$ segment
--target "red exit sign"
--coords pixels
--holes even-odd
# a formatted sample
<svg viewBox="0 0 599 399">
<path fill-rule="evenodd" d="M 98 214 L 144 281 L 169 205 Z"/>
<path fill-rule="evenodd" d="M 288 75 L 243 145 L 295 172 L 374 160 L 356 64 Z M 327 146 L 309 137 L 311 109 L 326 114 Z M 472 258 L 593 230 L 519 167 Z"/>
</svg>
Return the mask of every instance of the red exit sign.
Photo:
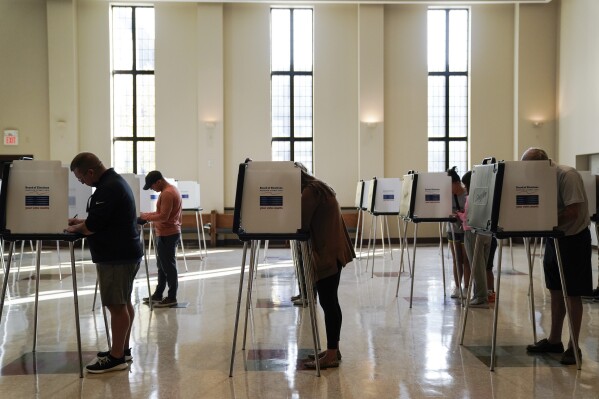
<svg viewBox="0 0 599 399">
<path fill-rule="evenodd" d="M 18 130 L 5 130 L 4 133 L 4 145 L 8 146 L 10 145 L 14 146 L 18 145 Z"/>
</svg>

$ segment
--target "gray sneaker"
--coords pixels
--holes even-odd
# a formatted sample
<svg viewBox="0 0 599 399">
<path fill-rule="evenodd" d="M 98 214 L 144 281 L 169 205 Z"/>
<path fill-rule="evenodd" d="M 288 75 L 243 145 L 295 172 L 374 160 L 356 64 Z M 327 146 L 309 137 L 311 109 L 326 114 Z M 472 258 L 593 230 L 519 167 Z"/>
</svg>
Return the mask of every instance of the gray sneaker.
<svg viewBox="0 0 599 399">
<path fill-rule="evenodd" d="M 160 302 L 156 303 L 155 302 L 153 306 L 156 308 L 169 307 L 171 307 L 176 306 L 178 303 L 176 298 L 174 298 L 164 297 Z"/>
<path fill-rule="evenodd" d="M 472 308 L 489 308 L 489 304 L 487 300 L 486 299 L 478 298 L 473 298 L 469 303 L 469 307 Z"/>
</svg>

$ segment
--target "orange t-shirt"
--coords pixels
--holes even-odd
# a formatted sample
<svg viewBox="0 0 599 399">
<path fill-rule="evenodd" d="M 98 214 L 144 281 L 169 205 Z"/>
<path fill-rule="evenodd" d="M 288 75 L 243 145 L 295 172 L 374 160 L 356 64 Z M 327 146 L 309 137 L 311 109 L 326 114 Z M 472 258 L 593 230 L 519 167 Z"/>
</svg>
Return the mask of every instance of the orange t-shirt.
<svg viewBox="0 0 599 399">
<path fill-rule="evenodd" d="M 141 218 L 154 223 L 155 230 L 157 236 L 168 236 L 181 233 L 181 228 L 182 198 L 179 191 L 175 186 L 168 184 L 165 189 L 161 192 L 157 201 L 156 212 L 141 213 Z"/>
</svg>

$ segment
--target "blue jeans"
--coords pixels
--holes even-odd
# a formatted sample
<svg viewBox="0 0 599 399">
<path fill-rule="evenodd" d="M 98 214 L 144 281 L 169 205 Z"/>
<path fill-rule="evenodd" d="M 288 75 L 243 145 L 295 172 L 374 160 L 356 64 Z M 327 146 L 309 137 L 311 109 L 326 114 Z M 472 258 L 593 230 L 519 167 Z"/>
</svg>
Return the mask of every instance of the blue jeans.
<svg viewBox="0 0 599 399">
<path fill-rule="evenodd" d="M 166 236 L 156 236 L 156 250 L 158 273 L 158 283 L 154 295 L 158 297 L 161 297 L 168 283 L 168 298 L 177 299 L 178 279 L 178 274 L 176 264 L 176 250 L 180 237 L 179 233 L 174 235 Z"/>
</svg>

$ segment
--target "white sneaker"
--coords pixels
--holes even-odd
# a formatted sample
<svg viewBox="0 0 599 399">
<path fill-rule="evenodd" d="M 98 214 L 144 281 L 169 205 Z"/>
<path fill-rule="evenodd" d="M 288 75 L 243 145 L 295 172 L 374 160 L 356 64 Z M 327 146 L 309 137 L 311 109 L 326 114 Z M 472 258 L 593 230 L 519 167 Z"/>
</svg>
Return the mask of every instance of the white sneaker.
<svg viewBox="0 0 599 399">
<path fill-rule="evenodd" d="M 469 307 L 474 308 L 489 308 L 489 304 L 487 300 L 480 298 L 475 298 L 471 300 L 469 304 Z"/>
<path fill-rule="evenodd" d="M 460 292 L 460 288 L 459 287 L 455 287 L 452 292 L 451 294 L 451 298 L 461 298 Z"/>
</svg>

